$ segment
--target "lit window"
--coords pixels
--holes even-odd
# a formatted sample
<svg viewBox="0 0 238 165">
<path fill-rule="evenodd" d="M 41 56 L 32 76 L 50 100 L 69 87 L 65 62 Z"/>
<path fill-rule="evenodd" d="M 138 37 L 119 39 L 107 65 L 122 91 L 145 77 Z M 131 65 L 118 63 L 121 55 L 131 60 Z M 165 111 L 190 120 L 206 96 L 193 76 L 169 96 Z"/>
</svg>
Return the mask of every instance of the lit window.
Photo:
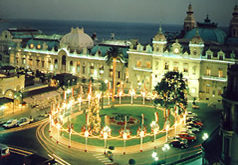
<svg viewBox="0 0 238 165">
<path fill-rule="evenodd" d="M 174 66 L 173 71 L 178 72 L 178 63 L 174 63 Z"/>
<path fill-rule="evenodd" d="M 206 73 L 207 76 L 210 76 L 211 74 L 211 69 L 207 68 Z"/>
<path fill-rule="evenodd" d="M 139 67 L 141 67 L 141 61 L 137 61 L 137 62 L 136 66 Z"/>
<path fill-rule="evenodd" d="M 218 72 L 218 77 L 223 77 L 223 72 L 224 71 L 220 70 Z"/>
<path fill-rule="evenodd" d="M 41 45 L 38 44 L 37 47 L 37 49 L 41 49 Z"/>
<path fill-rule="evenodd" d="M 34 44 L 30 44 L 30 48 L 34 48 Z"/>
<path fill-rule="evenodd" d="M 178 66 L 174 66 L 174 67 L 173 71 L 176 72 L 178 72 Z"/>
<path fill-rule="evenodd" d="M 94 67 L 93 63 L 90 67 L 90 73 L 93 74 L 94 72 Z"/>
<path fill-rule="evenodd" d="M 146 62 L 146 66 L 147 68 L 151 68 L 151 63 L 150 62 Z"/>
</svg>

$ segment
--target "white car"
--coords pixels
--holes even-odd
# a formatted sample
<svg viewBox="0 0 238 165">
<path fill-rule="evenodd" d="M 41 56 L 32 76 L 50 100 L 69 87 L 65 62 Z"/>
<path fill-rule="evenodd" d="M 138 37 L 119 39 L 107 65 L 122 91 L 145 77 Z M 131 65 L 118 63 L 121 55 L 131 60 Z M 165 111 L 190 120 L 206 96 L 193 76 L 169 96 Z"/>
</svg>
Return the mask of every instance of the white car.
<svg viewBox="0 0 238 165">
<path fill-rule="evenodd" d="M 192 133 L 196 133 L 200 132 L 200 129 L 195 127 L 189 126 L 187 126 L 187 130 L 191 131 Z"/>
<path fill-rule="evenodd" d="M 18 126 L 21 126 L 29 124 L 32 120 L 26 117 L 23 117 L 19 119 L 17 123 Z"/>
<path fill-rule="evenodd" d="M 196 117 L 199 116 L 195 113 L 189 111 L 187 114 L 188 117 Z"/>
<path fill-rule="evenodd" d="M 12 119 L 8 120 L 4 125 L 3 123 L 3 127 L 7 128 L 11 128 L 17 125 L 17 119 Z"/>
</svg>

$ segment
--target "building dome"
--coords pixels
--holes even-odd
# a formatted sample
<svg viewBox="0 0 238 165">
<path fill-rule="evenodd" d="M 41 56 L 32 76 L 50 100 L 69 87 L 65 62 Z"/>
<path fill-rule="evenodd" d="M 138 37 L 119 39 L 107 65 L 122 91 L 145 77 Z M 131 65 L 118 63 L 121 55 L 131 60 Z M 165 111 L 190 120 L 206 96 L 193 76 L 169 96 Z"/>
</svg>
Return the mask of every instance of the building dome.
<svg viewBox="0 0 238 165">
<path fill-rule="evenodd" d="M 195 36 L 197 31 L 204 42 L 215 42 L 220 44 L 224 44 L 225 40 L 227 36 L 227 34 L 225 32 L 218 28 L 196 28 L 191 30 L 185 34 L 184 38 L 187 39 L 191 40 Z"/>
<path fill-rule="evenodd" d="M 70 48 L 71 51 L 80 51 L 84 48 L 85 48 L 89 49 L 93 47 L 94 43 L 92 39 L 88 34 L 84 33 L 84 29 L 83 28 L 79 29 L 78 27 L 74 29 L 73 27 L 71 30 L 71 32 L 63 36 L 60 42 L 61 47 L 65 46 Z"/>
</svg>

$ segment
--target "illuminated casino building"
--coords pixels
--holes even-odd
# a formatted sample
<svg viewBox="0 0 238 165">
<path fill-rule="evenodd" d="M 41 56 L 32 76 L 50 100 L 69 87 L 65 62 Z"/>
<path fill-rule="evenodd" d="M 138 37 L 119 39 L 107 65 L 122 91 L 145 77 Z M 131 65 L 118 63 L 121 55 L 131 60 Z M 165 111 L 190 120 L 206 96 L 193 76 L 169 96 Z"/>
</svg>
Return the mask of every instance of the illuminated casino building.
<svg viewBox="0 0 238 165">
<path fill-rule="evenodd" d="M 235 6 L 230 24 L 228 33 L 217 27 L 217 24 L 212 22 L 207 15 L 204 22 L 196 22 L 193 13 L 192 5 L 189 3 L 187 14 L 184 20 L 184 27 L 180 35 L 174 40 L 167 40 L 160 26 L 158 33 L 154 36 L 151 44 L 147 45 L 140 45 L 142 44 L 133 45 L 129 42 L 114 40 L 106 41 L 96 45 L 91 37 L 84 32 L 84 29 L 72 28 L 70 33 L 63 35 L 52 35 L 34 34 L 30 39 L 18 40 L 18 44 L 8 45 L 7 52 L 11 66 L 24 67 L 42 71 L 46 73 L 70 73 L 81 78 L 90 78 L 106 80 L 112 80 L 112 65 L 106 64 L 106 54 L 111 46 L 117 46 L 122 48 L 124 56 L 127 59 L 122 63 L 118 61 L 116 72 L 116 79 L 117 83 L 123 82 L 127 88 L 134 88 L 138 90 L 141 88 L 146 88 L 148 92 L 151 92 L 167 71 L 177 71 L 182 73 L 187 80 L 189 89 L 189 97 L 208 101 L 212 104 L 222 100 L 221 94 L 227 82 L 227 69 L 229 65 L 234 64 L 238 57 L 236 45 L 238 45 L 238 6 Z M 0 50 L 4 55 L 2 43 L 10 42 L 17 33 L 13 34 L 10 30 L 2 31 L 0 42 Z"/>
</svg>

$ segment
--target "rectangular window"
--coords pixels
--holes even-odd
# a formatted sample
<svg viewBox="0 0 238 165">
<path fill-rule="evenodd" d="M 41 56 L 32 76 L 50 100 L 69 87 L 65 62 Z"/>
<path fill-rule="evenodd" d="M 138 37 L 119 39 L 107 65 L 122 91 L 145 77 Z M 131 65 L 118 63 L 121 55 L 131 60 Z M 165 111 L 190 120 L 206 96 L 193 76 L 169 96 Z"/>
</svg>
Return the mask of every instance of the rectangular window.
<svg viewBox="0 0 238 165">
<path fill-rule="evenodd" d="M 178 72 L 178 66 L 177 65 L 175 66 L 174 67 L 173 71 L 176 72 Z"/>
<path fill-rule="evenodd" d="M 218 95 L 222 95 L 222 90 L 220 88 L 218 91 Z"/>
<path fill-rule="evenodd" d="M 166 61 L 164 69 L 167 70 L 169 69 L 169 66 L 167 62 Z"/>
<path fill-rule="evenodd" d="M 120 71 L 116 72 L 118 73 L 118 79 L 120 79 Z"/>
<path fill-rule="evenodd" d="M 146 66 L 147 68 L 151 68 L 151 63 L 150 62 L 146 62 Z"/>
<path fill-rule="evenodd" d="M 86 66 L 83 66 L 82 69 L 82 74 L 85 74 L 86 68 Z"/>
<path fill-rule="evenodd" d="M 219 78 L 223 77 L 223 72 L 224 71 L 220 70 L 218 72 L 218 77 L 221 77 Z"/>
<path fill-rule="evenodd" d="M 113 71 L 113 69 L 109 69 L 109 77 L 112 77 Z"/>
<path fill-rule="evenodd" d="M 207 76 L 211 76 L 211 69 L 207 68 L 206 73 Z"/>
<path fill-rule="evenodd" d="M 188 64 L 186 63 L 185 62 L 183 71 L 187 73 L 188 71 Z"/>
<path fill-rule="evenodd" d="M 139 60 L 138 62 L 137 60 L 136 67 L 141 67 L 141 61 Z"/>
<path fill-rule="evenodd" d="M 207 59 L 211 59 L 211 55 L 207 55 Z"/>
<path fill-rule="evenodd" d="M 209 95 L 210 91 L 210 87 L 208 86 L 206 86 L 206 93 L 208 93 Z"/>
<path fill-rule="evenodd" d="M 223 58 L 224 60 L 223 55 L 219 55 L 219 60 L 223 60 Z"/>
</svg>

